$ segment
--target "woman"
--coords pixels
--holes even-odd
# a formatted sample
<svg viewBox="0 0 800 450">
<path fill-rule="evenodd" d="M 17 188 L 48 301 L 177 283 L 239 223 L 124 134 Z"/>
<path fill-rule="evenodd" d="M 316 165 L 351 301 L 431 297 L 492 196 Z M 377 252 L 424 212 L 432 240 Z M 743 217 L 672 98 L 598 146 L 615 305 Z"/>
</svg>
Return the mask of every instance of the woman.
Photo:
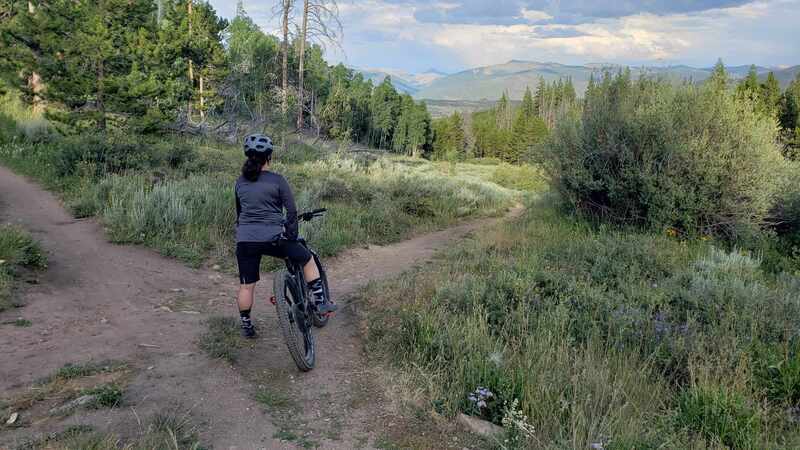
<svg viewBox="0 0 800 450">
<path fill-rule="evenodd" d="M 237 180 L 235 188 L 237 218 L 236 233 L 237 246 L 236 253 L 241 283 L 238 299 L 241 320 L 242 336 L 255 339 L 256 332 L 250 317 L 256 284 L 260 278 L 260 265 L 262 254 L 283 259 L 288 258 L 304 268 L 304 275 L 319 311 L 326 314 L 336 311 L 336 306 L 326 299 L 318 267 L 307 248 L 297 242 L 298 232 L 297 210 L 291 189 L 284 177 L 269 170 L 273 147 L 270 137 L 260 134 L 253 134 L 244 139 L 244 152 L 247 159 L 242 169 L 242 176 Z"/>
</svg>

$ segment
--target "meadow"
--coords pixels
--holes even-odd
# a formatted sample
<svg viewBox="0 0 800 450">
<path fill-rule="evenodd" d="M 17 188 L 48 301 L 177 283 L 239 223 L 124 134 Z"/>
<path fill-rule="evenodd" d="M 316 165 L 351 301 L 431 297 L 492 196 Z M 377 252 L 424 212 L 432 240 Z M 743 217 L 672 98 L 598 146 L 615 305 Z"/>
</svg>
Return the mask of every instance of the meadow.
<svg viewBox="0 0 800 450">
<path fill-rule="evenodd" d="M 800 324 L 800 278 L 765 271 L 757 254 L 727 250 L 710 241 L 690 240 L 593 223 L 579 217 L 564 215 L 549 196 L 529 203 L 524 217 L 497 227 L 446 253 L 439 263 L 386 284 L 373 285 L 359 299 L 366 304 L 367 343 L 374 357 L 410 375 L 408 391 L 417 393 L 427 407 L 446 415 L 463 411 L 506 426 L 509 442 L 491 442 L 499 448 L 589 448 L 594 444 L 606 449 L 693 448 L 798 448 L 800 438 L 796 425 L 800 395 L 800 358 L 796 331 Z M 469 395 L 482 386 L 494 395 L 482 408 Z"/>
<path fill-rule="evenodd" d="M 622 72 L 591 86 L 581 109 L 563 115 L 549 139 L 533 155 L 542 171 L 526 176 L 537 195 L 529 195 L 524 216 L 481 233 L 443 255 L 435 264 L 392 281 L 371 286 L 356 301 L 363 303 L 367 345 L 374 360 L 400 373 L 407 403 L 449 417 L 463 412 L 502 426 L 505 432 L 485 444 L 496 448 L 579 449 L 787 449 L 800 447 L 800 340 L 800 277 L 797 162 L 780 153 L 774 120 L 728 89 L 723 75 L 703 86 L 672 86 L 660 80 L 634 80 Z"/>
<path fill-rule="evenodd" d="M 66 204 L 77 217 L 99 217 L 113 242 L 143 244 L 195 266 L 208 263 L 231 266 L 235 215 L 233 186 L 244 158 L 237 147 L 211 140 L 173 137 L 152 138 L 115 134 L 62 137 L 48 132 L 46 127 L 28 133 L 24 121 L 0 149 L 0 162 L 61 194 Z M 380 152 L 356 155 L 327 150 L 307 144 L 302 138 L 287 143 L 287 151 L 276 153 L 272 169 L 286 176 L 292 186 L 300 210 L 323 207 L 329 209 L 327 219 L 303 226 L 302 231 L 323 256 L 330 256 L 350 247 L 394 242 L 418 233 L 442 228 L 466 219 L 501 214 L 516 201 L 525 182 L 508 177 L 499 162 L 460 163 L 454 168 L 417 159 L 390 156 Z M 509 167 L 509 174 L 518 174 L 527 169 Z M 454 177 L 454 171 L 469 173 Z"/>
</svg>

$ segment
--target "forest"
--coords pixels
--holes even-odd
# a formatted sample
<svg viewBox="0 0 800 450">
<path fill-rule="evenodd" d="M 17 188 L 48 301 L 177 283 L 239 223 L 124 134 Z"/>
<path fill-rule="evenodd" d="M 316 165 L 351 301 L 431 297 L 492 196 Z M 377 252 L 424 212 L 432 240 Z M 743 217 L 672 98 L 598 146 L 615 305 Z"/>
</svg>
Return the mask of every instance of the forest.
<svg viewBox="0 0 800 450">
<path fill-rule="evenodd" d="M 98 2 L 31 2 L 5 1 L 0 6 L 2 71 L 5 88 L 21 93 L 26 102 L 40 109 L 47 104 L 46 117 L 64 135 L 107 130 L 112 133 L 132 133 L 146 136 L 173 132 L 200 133 L 235 136 L 244 128 L 256 129 L 262 127 L 304 129 L 332 139 L 351 141 L 403 154 L 420 156 L 431 147 L 430 115 L 424 105 L 398 93 L 388 79 L 377 86 L 343 65 L 331 66 L 323 59 L 322 44 L 335 39 L 336 14 L 312 3 L 305 13 L 316 19 L 317 28 L 334 29 L 314 42 L 304 40 L 302 31 L 284 39 L 262 32 L 239 3 L 237 16 L 230 21 L 220 18 L 208 3 L 192 1 L 110 0 Z M 305 33 L 311 39 L 314 26 Z"/>
</svg>

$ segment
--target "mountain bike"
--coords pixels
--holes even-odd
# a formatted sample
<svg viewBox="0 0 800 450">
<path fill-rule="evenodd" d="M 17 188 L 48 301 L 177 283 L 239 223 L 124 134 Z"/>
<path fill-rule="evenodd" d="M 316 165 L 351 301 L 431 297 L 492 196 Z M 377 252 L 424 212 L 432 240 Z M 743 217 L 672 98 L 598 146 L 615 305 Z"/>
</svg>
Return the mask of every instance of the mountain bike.
<svg viewBox="0 0 800 450">
<path fill-rule="evenodd" d="M 274 277 L 274 295 L 271 299 L 277 310 L 279 324 L 290 353 L 298 368 L 304 372 L 314 369 L 316 354 L 313 327 L 321 328 L 328 324 L 330 315 L 318 313 L 313 297 L 309 292 L 302 267 L 288 259 L 284 260 L 287 268 L 276 273 Z M 325 298 L 331 301 L 327 277 L 324 267 L 317 253 L 310 248 L 304 239 L 299 238 L 298 242 L 310 251 L 318 267 L 323 285 Z M 325 214 L 326 209 L 318 209 L 298 215 L 299 222 L 308 222 Z"/>
</svg>

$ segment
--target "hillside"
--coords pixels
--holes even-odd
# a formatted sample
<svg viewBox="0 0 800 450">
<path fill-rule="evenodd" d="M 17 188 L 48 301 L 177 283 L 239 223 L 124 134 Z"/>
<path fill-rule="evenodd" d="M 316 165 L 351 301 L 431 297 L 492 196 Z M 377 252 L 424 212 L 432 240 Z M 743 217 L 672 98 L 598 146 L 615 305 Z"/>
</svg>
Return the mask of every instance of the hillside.
<svg viewBox="0 0 800 450">
<path fill-rule="evenodd" d="M 513 60 L 504 64 L 475 68 L 440 78 L 418 89 L 414 96 L 420 99 L 453 100 L 466 100 L 470 101 L 493 100 L 499 99 L 503 92 L 507 91 L 512 99 L 518 100 L 523 97 L 526 87 L 535 87 L 541 77 L 550 82 L 562 78 L 571 77 L 580 96 L 584 91 L 592 74 L 596 76 L 605 71 L 616 71 L 625 67 L 620 65 L 597 63 L 580 66 Z M 683 65 L 660 67 L 631 67 L 632 74 L 635 78 L 642 74 L 650 74 L 664 77 L 675 82 L 686 80 L 702 81 L 710 76 L 712 68 L 695 68 Z M 798 72 L 798 66 L 774 71 L 784 88 Z M 733 78 L 743 78 L 751 66 L 736 66 L 727 68 Z M 764 67 L 756 67 L 760 76 L 765 77 L 771 69 Z"/>
<path fill-rule="evenodd" d="M 790 82 L 796 78 L 800 72 L 800 65 L 796 65 L 791 67 L 779 70 L 773 71 L 776 77 L 780 83 L 782 89 L 784 89 L 788 86 Z M 766 79 L 767 74 L 762 72 L 759 76 L 760 80 Z"/>
<path fill-rule="evenodd" d="M 384 69 L 354 69 L 376 85 L 382 82 L 386 77 L 390 77 L 395 88 L 402 93 L 414 95 L 419 92 L 422 88 L 443 77 L 447 76 L 447 74 L 433 69 L 420 73 L 416 74 L 398 70 Z"/>
</svg>

